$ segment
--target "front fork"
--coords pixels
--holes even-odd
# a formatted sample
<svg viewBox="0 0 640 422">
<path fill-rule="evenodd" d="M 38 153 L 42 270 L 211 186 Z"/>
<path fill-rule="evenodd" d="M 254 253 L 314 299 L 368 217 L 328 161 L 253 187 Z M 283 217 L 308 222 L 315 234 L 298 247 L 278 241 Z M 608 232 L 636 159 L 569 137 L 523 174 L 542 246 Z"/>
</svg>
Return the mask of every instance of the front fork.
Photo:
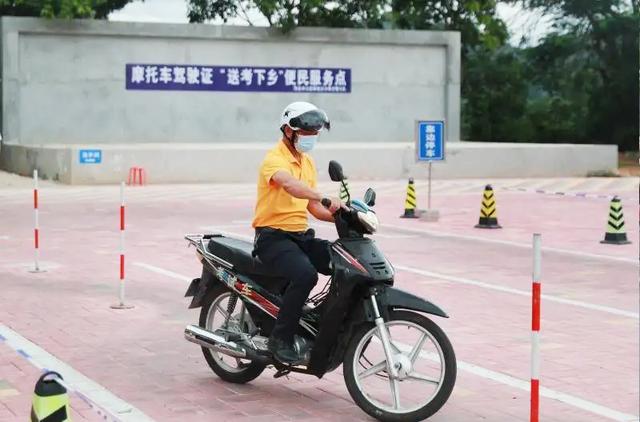
<svg viewBox="0 0 640 422">
<path fill-rule="evenodd" d="M 373 310 L 375 323 L 378 330 L 378 334 L 382 343 L 387 363 L 387 368 L 392 378 L 398 378 L 398 371 L 394 359 L 391 341 L 388 330 L 380 313 L 375 293 L 371 294 L 370 298 Z"/>
</svg>

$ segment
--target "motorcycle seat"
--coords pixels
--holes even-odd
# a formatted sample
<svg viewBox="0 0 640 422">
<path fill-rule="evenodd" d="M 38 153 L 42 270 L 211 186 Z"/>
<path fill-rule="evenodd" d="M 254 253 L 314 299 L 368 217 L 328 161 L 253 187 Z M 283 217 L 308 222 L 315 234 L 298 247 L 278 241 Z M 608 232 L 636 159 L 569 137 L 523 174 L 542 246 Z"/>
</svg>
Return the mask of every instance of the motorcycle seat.
<svg viewBox="0 0 640 422">
<path fill-rule="evenodd" d="M 233 238 L 221 236 L 217 236 L 211 238 L 208 244 L 208 249 L 210 253 L 233 265 L 234 269 L 240 273 L 249 276 L 253 275 L 256 276 L 272 278 L 281 278 L 276 276 L 267 268 L 261 263 L 259 259 L 252 256 L 253 246 L 251 242 Z"/>
</svg>

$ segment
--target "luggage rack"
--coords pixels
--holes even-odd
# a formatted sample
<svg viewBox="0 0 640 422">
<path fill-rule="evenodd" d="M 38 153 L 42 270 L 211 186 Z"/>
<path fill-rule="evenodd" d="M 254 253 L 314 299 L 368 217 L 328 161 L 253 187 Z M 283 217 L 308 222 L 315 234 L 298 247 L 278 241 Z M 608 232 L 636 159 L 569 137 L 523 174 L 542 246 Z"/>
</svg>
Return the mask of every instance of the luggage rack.
<svg viewBox="0 0 640 422">
<path fill-rule="evenodd" d="M 209 252 L 207 245 L 208 241 L 212 238 L 217 237 L 225 237 L 221 234 L 188 234 L 183 237 L 190 242 L 189 246 L 193 245 L 197 248 L 198 252 L 202 254 L 206 258 L 212 260 L 228 269 L 234 269 L 234 265 L 227 261 Z"/>
</svg>

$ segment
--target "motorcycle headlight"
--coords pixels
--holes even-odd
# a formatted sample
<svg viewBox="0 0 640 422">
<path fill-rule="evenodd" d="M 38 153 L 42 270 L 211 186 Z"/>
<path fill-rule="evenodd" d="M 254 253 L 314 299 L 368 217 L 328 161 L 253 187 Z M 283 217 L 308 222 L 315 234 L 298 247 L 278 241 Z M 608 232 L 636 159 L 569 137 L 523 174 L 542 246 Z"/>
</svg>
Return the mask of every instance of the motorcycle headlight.
<svg viewBox="0 0 640 422">
<path fill-rule="evenodd" d="M 358 217 L 359 221 L 363 224 L 368 233 L 372 234 L 376 232 L 379 225 L 379 221 L 377 216 L 373 211 L 369 211 L 365 213 L 361 212 L 358 212 Z"/>
</svg>

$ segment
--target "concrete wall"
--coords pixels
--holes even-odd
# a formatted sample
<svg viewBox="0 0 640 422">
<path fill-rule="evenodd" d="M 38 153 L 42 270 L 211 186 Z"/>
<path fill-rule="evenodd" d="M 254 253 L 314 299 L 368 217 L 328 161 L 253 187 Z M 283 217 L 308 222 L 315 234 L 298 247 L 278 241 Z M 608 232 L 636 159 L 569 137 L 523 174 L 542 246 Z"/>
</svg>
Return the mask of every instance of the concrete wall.
<svg viewBox="0 0 640 422">
<path fill-rule="evenodd" d="M 48 20 L 2 17 L 2 137 L 10 143 L 26 145 L 77 144 L 189 143 L 272 142 L 279 136 L 278 125 L 279 114 L 286 104 L 298 100 L 310 101 L 327 110 L 334 130 L 322 135 L 323 142 L 411 142 L 416 119 L 445 119 L 447 126 L 446 135 L 449 141 L 459 141 L 460 77 L 460 35 L 455 32 L 358 30 L 314 28 L 300 28 L 288 37 L 263 28 L 199 25 L 181 25 Z M 151 63 L 250 66 L 342 67 L 352 69 L 352 92 L 343 94 L 157 91 L 125 90 L 125 67 L 126 63 Z"/>
<path fill-rule="evenodd" d="M 9 157 L 0 163 L 12 172 L 29 175 L 35 167 L 41 176 L 74 184 L 118 183 L 127 179 L 129 168 L 133 166 L 143 166 L 149 183 L 236 182 L 256 182 L 259 165 L 266 152 L 273 144 L 256 143 L 202 144 L 164 144 L 102 145 L 102 164 L 80 164 L 78 157 L 82 145 L 65 146 L 57 145 L 35 148 L 4 144 L 2 157 Z M 433 164 L 433 177 L 438 178 L 472 178 L 585 176 L 594 172 L 614 172 L 617 168 L 617 146 L 611 145 L 533 144 L 456 142 L 448 145 L 446 161 Z M 427 178 L 427 164 L 416 163 L 414 145 L 410 143 L 378 143 L 373 145 L 357 143 L 320 143 L 313 153 L 321 178 L 329 179 L 327 169 L 329 160 L 337 160 L 342 164 L 346 175 L 353 179 L 393 179 L 410 177 Z"/>
</svg>

